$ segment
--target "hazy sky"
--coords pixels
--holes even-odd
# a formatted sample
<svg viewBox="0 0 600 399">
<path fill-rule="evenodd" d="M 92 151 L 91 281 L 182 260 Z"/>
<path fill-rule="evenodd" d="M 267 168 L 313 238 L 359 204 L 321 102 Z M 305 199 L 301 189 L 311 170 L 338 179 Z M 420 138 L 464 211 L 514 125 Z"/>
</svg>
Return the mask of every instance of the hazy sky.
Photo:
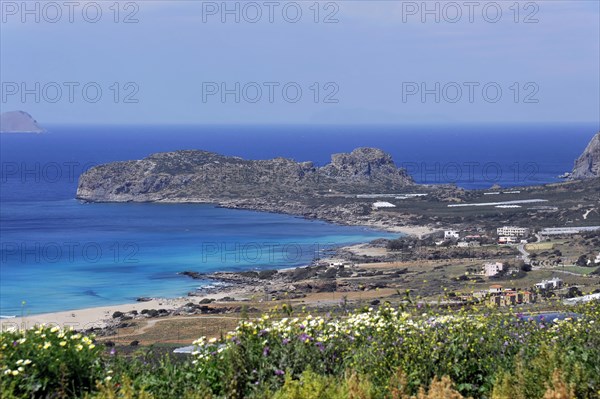
<svg viewBox="0 0 600 399">
<path fill-rule="evenodd" d="M 523 121 L 598 121 L 600 109 L 600 1 L 427 1 L 304 1 L 290 2 L 268 1 L 110 1 L 1 1 L 1 111 L 25 109 L 42 123 L 381 123 Z"/>
</svg>

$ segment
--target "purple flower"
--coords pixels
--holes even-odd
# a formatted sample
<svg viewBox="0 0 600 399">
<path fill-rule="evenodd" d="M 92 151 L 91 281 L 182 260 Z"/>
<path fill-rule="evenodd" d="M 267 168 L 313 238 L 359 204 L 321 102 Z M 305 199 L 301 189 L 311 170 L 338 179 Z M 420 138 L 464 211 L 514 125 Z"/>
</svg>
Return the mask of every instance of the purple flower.
<svg viewBox="0 0 600 399">
<path fill-rule="evenodd" d="M 258 335 L 261 337 L 267 334 L 267 331 L 263 329 L 261 330 L 260 330 Z"/>
<path fill-rule="evenodd" d="M 311 341 L 313 339 L 310 336 L 304 333 L 303 333 L 298 336 L 298 339 L 303 342 Z"/>
<path fill-rule="evenodd" d="M 110 352 L 110 356 L 114 356 L 116 353 L 116 352 L 115 348 L 112 348 Z"/>
<path fill-rule="evenodd" d="M 282 344 L 285 345 L 286 345 L 291 341 L 287 338 L 286 338 L 282 340 Z"/>
<path fill-rule="evenodd" d="M 322 353 L 324 350 L 324 346 L 322 342 L 316 342 L 315 345 Z"/>
<path fill-rule="evenodd" d="M 282 370 L 278 369 L 274 371 L 275 375 L 281 376 L 285 374 L 286 373 Z"/>
<path fill-rule="evenodd" d="M 263 356 L 268 356 L 270 351 L 269 347 L 267 345 L 265 348 L 264 346 L 263 352 Z"/>
</svg>

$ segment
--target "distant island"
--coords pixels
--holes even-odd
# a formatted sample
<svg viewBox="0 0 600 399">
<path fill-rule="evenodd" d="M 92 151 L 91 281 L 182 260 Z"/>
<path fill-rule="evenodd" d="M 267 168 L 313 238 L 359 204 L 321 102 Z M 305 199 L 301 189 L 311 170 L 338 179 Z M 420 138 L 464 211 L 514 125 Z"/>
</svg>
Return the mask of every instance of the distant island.
<svg viewBox="0 0 600 399">
<path fill-rule="evenodd" d="M 44 133 L 45 131 L 31 115 L 24 111 L 11 111 L 0 114 L 0 133 Z"/>
</svg>

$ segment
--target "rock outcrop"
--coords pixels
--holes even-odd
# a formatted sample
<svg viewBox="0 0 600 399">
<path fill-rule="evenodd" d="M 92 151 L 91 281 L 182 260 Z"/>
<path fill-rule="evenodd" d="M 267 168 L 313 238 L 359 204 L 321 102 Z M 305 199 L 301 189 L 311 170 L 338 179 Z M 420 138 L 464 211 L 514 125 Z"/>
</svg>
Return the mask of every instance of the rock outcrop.
<svg viewBox="0 0 600 399">
<path fill-rule="evenodd" d="M 118 162 L 97 166 L 84 173 L 79 179 L 77 198 L 92 202 L 209 202 L 220 203 L 231 200 L 263 198 L 272 201 L 284 199 L 342 194 L 393 192 L 414 182 L 404 169 L 397 168 L 389 155 L 378 149 L 370 148 L 358 148 L 350 153 L 333 155 L 331 163 L 323 167 L 317 167 L 311 162 L 297 162 L 291 159 L 279 158 L 268 160 L 246 160 L 236 157 L 229 157 L 206 151 L 188 150 L 154 154 L 142 160 Z"/>
<path fill-rule="evenodd" d="M 570 176 L 571 179 L 579 179 L 600 178 L 600 131 L 592 139 L 580 157 L 575 162 L 574 168 Z"/>
<path fill-rule="evenodd" d="M 42 133 L 45 131 L 38 124 L 36 120 L 29 114 L 23 111 L 11 111 L 0 114 L 0 133 Z"/>
</svg>

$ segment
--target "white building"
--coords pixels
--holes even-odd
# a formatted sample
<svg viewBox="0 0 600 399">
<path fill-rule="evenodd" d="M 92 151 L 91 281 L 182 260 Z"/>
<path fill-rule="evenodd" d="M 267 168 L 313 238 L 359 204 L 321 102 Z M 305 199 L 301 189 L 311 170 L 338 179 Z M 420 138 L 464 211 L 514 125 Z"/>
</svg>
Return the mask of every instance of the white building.
<svg viewBox="0 0 600 399">
<path fill-rule="evenodd" d="M 488 277 L 491 277 L 496 275 L 501 271 L 503 270 L 503 263 L 499 262 L 494 262 L 496 263 L 488 263 L 484 264 L 483 269 L 483 274 Z"/>
<path fill-rule="evenodd" d="M 380 201 L 373 203 L 373 207 L 377 209 L 382 208 L 391 208 L 395 207 L 395 205 L 389 202 L 383 201 Z"/>
<path fill-rule="evenodd" d="M 459 239 L 459 231 L 453 230 L 446 230 L 444 233 L 444 238 L 447 239 Z"/>
<path fill-rule="evenodd" d="M 504 236 L 500 236 L 498 240 L 498 243 L 501 244 L 514 244 L 518 242 L 518 241 L 517 237 Z"/>
<path fill-rule="evenodd" d="M 543 280 L 542 282 L 535 284 L 536 288 L 543 289 L 547 289 L 551 288 L 554 289 L 561 288 L 563 284 L 563 282 L 560 278 L 556 277 L 553 278 L 549 280 Z"/>
<path fill-rule="evenodd" d="M 513 226 L 502 226 L 504 227 L 497 228 L 497 235 L 499 236 L 503 236 L 520 237 L 527 236 L 531 233 L 529 228 L 525 228 Z"/>
</svg>

